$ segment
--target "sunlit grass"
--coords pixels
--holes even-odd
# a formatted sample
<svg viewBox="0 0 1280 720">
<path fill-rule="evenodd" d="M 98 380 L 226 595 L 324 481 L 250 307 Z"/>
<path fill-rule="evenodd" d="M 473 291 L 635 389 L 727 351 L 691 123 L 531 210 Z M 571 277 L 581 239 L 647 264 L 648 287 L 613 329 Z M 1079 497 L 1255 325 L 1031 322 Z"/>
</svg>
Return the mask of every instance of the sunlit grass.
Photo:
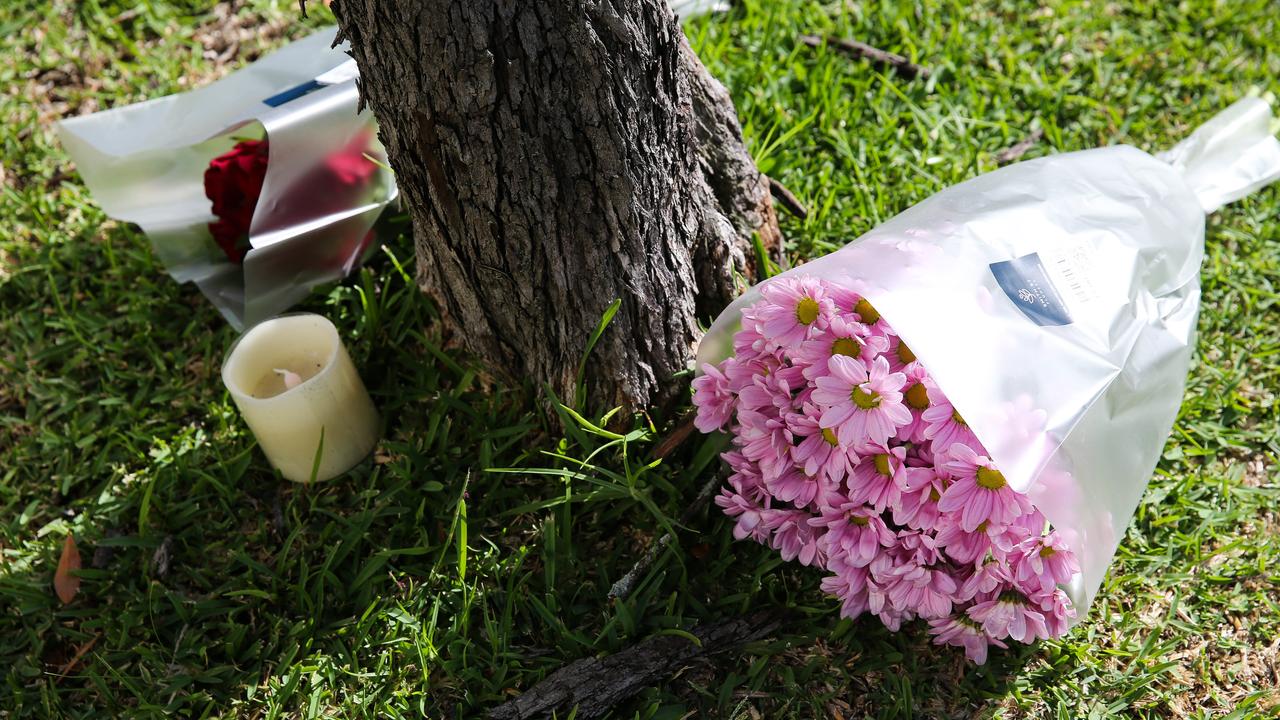
<svg viewBox="0 0 1280 720">
<path fill-rule="evenodd" d="M 216 377 L 234 334 L 193 287 L 171 283 L 139 234 L 102 216 L 55 142 L 50 125 L 58 116 L 177 92 L 225 69 L 202 46 L 225 21 L 226 6 L 92 0 L 0 9 L 4 119 L 0 221 L 0 616 L 0 716 L 469 717 L 511 696 L 569 660 L 618 650 L 658 632 L 773 606 L 794 618 L 776 639 L 716 658 L 640 695 L 619 716 L 850 717 L 1269 717 L 1276 713 L 1280 620 L 1277 457 L 1280 453 L 1280 191 L 1265 190 L 1210 219 L 1197 361 L 1173 438 L 1091 615 L 1064 640 L 996 654 L 980 669 L 951 649 L 934 649 L 917 625 L 891 635 L 874 621 L 842 622 L 813 574 L 732 537 L 714 509 L 677 522 L 715 465 L 716 440 L 697 436 L 660 463 L 652 452 L 670 428 L 640 420 L 615 434 L 590 399 L 566 398 L 566 433 L 549 431 L 530 388 L 503 386 L 448 347 L 412 277 L 410 239 L 389 232 L 385 250 L 354 279 L 318 292 L 303 306 L 335 320 L 384 416 L 387 429 L 375 460 L 337 481 L 306 488 L 279 480 L 256 449 Z M 1278 90 L 1280 21 L 1273 2 L 1096 3 L 809 3 L 747 0 L 727 14 L 687 26 L 699 54 L 732 91 L 758 163 L 809 205 L 808 220 L 784 219 L 791 264 L 832 250 L 930 194 L 995 166 L 995 155 L 1040 126 L 1046 135 L 1027 157 L 1121 142 L 1161 150 L 1251 88 Z M 230 65 L 327 21 L 318 2 L 303 23 L 293 2 L 250 2 L 233 16 L 246 38 Z M 937 71 L 929 82 L 912 81 L 795 40 L 802 33 L 843 35 L 899 52 Z M 79 598 L 61 607 L 50 582 L 66 533 L 74 533 L 86 562 Z M 609 590 L 655 538 L 675 527 L 676 537 L 624 601 L 609 601 Z M 165 574 L 154 556 L 167 540 L 171 560 Z"/>
</svg>

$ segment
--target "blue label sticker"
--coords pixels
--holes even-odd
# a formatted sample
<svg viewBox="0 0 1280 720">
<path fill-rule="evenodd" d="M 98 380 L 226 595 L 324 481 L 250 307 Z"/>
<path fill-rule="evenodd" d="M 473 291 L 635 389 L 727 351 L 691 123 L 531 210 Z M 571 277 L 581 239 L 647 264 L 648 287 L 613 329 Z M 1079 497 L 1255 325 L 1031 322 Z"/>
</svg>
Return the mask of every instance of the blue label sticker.
<svg viewBox="0 0 1280 720">
<path fill-rule="evenodd" d="M 308 94 L 325 86 L 325 85 L 313 79 L 295 86 L 263 100 L 263 103 L 271 107 L 277 107 Z"/>
<path fill-rule="evenodd" d="M 1051 282 L 1037 253 L 1032 253 L 1015 259 L 993 263 L 989 267 L 997 282 L 1005 294 L 1024 315 L 1040 326 L 1060 326 L 1070 324 L 1072 320 L 1061 297 Z"/>
</svg>

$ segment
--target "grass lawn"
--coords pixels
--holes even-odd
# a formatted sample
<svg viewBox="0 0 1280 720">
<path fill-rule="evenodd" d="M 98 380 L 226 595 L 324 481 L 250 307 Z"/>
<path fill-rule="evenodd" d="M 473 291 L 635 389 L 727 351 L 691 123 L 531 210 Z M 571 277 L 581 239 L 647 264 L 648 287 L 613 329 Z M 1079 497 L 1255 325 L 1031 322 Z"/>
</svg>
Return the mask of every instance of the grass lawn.
<svg viewBox="0 0 1280 720">
<path fill-rule="evenodd" d="M 541 424 L 530 388 L 502 386 L 442 344 L 432 308 L 411 283 L 412 240 L 387 237 L 384 251 L 353 280 L 316 292 L 303 306 L 335 320 L 385 417 L 386 431 L 374 461 L 335 481 L 307 488 L 278 480 L 254 445 L 218 379 L 219 361 L 235 335 L 195 288 L 169 281 L 140 233 L 104 217 L 54 139 L 56 118 L 184 91 L 332 20 L 318 2 L 303 21 L 293 0 L 262 0 L 212 7 L 196 0 L 14 0 L 0 9 L 3 140 L 0 217 L 0 717 L 468 717 L 511 697 L 567 661 L 620 650 L 646 637 L 762 608 L 787 608 L 794 619 L 773 638 L 699 664 L 641 694 L 619 717 L 1275 717 L 1280 710 L 1280 223 L 1280 190 L 1266 189 L 1210 218 L 1197 358 L 1172 439 L 1091 614 L 1063 640 L 999 652 L 976 668 L 956 649 L 935 649 L 919 623 L 892 635 L 875 620 L 842 621 L 812 573 L 752 544 L 732 543 L 729 523 L 713 509 L 694 516 L 625 602 L 610 602 L 607 590 L 686 507 L 714 467 L 714 441 L 697 437 L 655 466 L 652 454 L 671 422 L 657 417 L 620 442 L 575 429 L 560 437 Z M 877 3 L 746 0 L 729 13 L 686 26 L 698 53 L 731 90 L 758 163 L 810 206 L 809 219 L 783 221 L 792 263 L 828 252 L 934 192 L 996 166 L 995 155 L 1040 127 L 1045 135 L 1027 157 L 1116 143 L 1161 150 L 1251 88 L 1280 91 L 1280 8 L 1271 0 L 1124 2 Z M 930 81 L 909 81 L 796 40 L 801 33 L 842 35 L 900 52 L 937 71 Z M 66 534 L 73 532 L 85 561 L 79 596 L 63 607 L 51 581 Z"/>
</svg>

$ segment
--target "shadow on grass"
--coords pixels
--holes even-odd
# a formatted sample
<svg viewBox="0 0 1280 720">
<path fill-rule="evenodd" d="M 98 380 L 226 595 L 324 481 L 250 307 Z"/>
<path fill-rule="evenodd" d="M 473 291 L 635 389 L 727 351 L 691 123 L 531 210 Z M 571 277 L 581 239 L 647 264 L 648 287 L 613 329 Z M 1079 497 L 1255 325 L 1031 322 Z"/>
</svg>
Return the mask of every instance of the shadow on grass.
<svg viewBox="0 0 1280 720">
<path fill-rule="evenodd" d="M 0 497 L 14 512 L 4 528 L 0 589 L 0 665 L 10 692 L 4 706 L 15 716 L 192 713 L 242 704 L 288 709 L 318 697 L 314 673 L 362 672 L 374 625 L 391 637 L 404 627 L 423 628 L 422 615 L 439 602 L 420 587 L 447 580 L 461 558 L 444 544 L 458 518 L 460 490 L 467 475 L 513 452 L 530 427 L 521 393 L 482 393 L 476 377 L 432 344 L 432 308 L 389 256 L 408 251 L 404 240 L 356 277 L 317 296 L 304 309 L 323 313 L 337 323 L 382 411 L 388 430 L 376 456 L 339 481 L 308 488 L 281 482 L 257 451 L 217 379 L 221 355 L 235 335 L 192 286 L 178 286 L 163 275 L 136 231 L 108 224 L 94 227 L 88 237 L 30 246 L 0 290 L 8 354 L 4 362 L 6 466 Z M 78 597 L 63 608 L 50 585 L 63 535 L 75 535 L 84 561 Z M 406 682 L 400 671 L 386 672 L 388 686 Z"/>
<path fill-rule="evenodd" d="M 842 622 L 817 588 L 819 574 L 784 565 L 769 550 L 733 542 L 726 522 L 712 509 L 694 518 L 624 602 L 610 603 L 608 589 L 685 506 L 716 458 L 710 439 L 698 437 L 660 465 L 649 467 L 654 432 L 622 444 L 574 431 L 559 441 L 535 419 L 532 393 L 495 384 L 434 337 L 435 312 L 404 269 L 412 248 L 399 237 L 360 274 L 315 296 L 304 308 L 334 319 L 384 416 L 384 439 L 372 459 L 337 481 L 307 487 L 280 481 L 256 449 L 217 379 L 221 356 L 235 336 L 194 288 L 169 281 L 133 230 L 106 225 L 97 237 L 33 246 L 0 291 L 13 357 L 4 364 L 8 409 L 4 507 L 12 508 L 0 577 L 0 660 L 12 717 L 330 713 L 345 716 L 409 713 L 468 716 L 493 707 L 572 659 L 618 652 L 644 638 L 769 607 L 785 608 L 800 620 L 776 637 L 692 666 L 618 709 L 648 717 L 745 712 L 802 716 L 838 710 L 887 717 L 944 716 L 1006 693 L 1010 679 L 1035 651 L 994 654 L 987 668 L 973 668 L 958 650 L 933 647 L 920 627 L 892 635 L 872 621 Z M 62 537 L 71 532 L 85 561 L 79 595 L 63 607 L 52 593 L 51 579 Z"/>
<path fill-rule="evenodd" d="M 695 660 L 670 677 L 618 705 L 613 716 L 669 718 L 696 717 L 783 717 L 968 718 L 1006 697 L 1030 663 L 1040 658 L 1049 664 L 1057 654 L 1050 646 L 1011 644 L 1010 650 L 993 649 L 986 664 L 980 667 L 967 660 L 960 648 L 934 646 L 923 622 L 906 623 L 898 633 L 887 630 L 875 617 L 865 616 L 853 621 L 839 618 L 837 602 L 823 596 L 818 586 L 821 573 L 796 566 L 780 567 L 773 551 L 732 544 L 711 561 L 686 557 L 684 568 L 654 566 L 669 600 L 678 592 L 693 604 L 705 600 L 698 622 L 711 624 L 765 610 L 787 617 L 782 627 L 769 638 Z M 702 524 L 710 534 L 729 539 L 728 524 L 715 513 Z M 546 658 L 546 674 L 576 657 Z"/>
</svg>

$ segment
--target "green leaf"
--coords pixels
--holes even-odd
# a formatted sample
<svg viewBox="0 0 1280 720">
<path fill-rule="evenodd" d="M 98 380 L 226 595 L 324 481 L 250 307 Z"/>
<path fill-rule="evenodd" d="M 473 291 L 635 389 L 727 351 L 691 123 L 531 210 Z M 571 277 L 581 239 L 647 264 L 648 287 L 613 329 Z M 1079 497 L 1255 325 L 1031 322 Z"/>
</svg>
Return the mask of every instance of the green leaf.
<svg viewBox="0 0 1280 720">
<path fill-rule="evenodd" d="M 583 384 L 586 362 L 595 345 L 619 309 L 623 300 L 619 298 L 614 300 L 604 312 L 597 326 L 588 341 L 577 370 L 575 385 L 575 407 L 582 408 L 585 403 L 585 388 Z"/>
</svg>

